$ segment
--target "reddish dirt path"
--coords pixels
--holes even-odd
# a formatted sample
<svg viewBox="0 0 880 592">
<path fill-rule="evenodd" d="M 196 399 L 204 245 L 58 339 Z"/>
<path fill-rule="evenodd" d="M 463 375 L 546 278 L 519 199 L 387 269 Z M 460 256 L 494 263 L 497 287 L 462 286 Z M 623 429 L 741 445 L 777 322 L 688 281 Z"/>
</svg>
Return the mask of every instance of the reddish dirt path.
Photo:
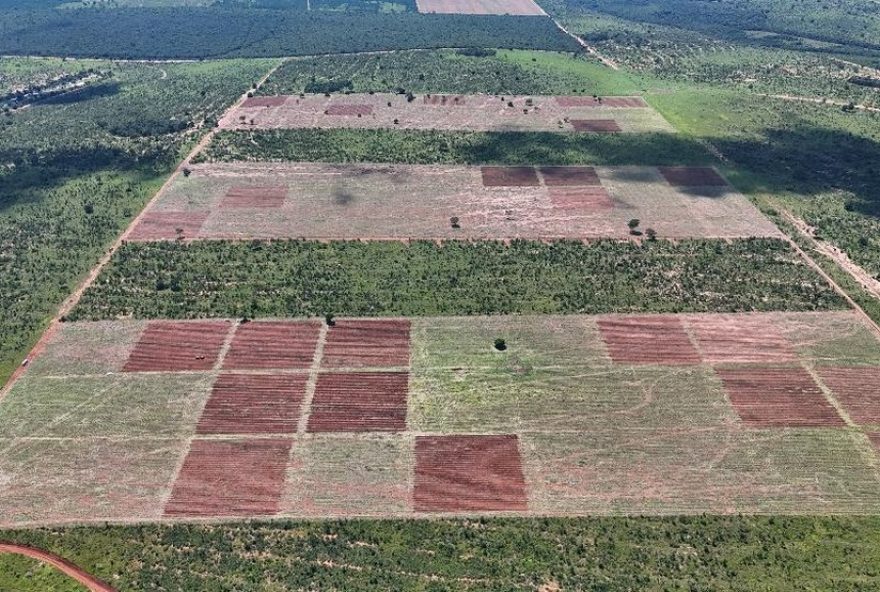
<svg viewBox="0 0 880 592">
<path fill-rule="evenodd" d="M 595 57 L 602 63 L 613 70 L 619 70 L 619 66 L 612 60 L 604 56 L 594 47 L 586 43 L 582 38 L 566 29 L 557 19 L 550 17 L 559 30 L 572 38 L 582 47 L 588 52 Z"/>
<path fill-rule="evenodd" d="M 78 303 L 86 289 L 91 286 L 109 262 L 114 254 L 143 219 L 152 206 L 168 189 L 177 177 L 182 174 L 185 167 L 190 164 L 192 158 L 204 149 L 211 141 L 220 128 L 211 128 L 178 165 L 172 173 L 120 236 L 113 243 L 73 293 L 64 301 L 39 340 L 31 350 L 25 360 L 32 360 L 44 350 L 46 345 L 57 330 L 62 318 L 68 314 Z M 22 365 L 12 373 L 4 386 L 0 390 L 0 401 L 7 394 L 15 383 L 24 373 L 26 366 Z M 260 87 L 287 59 L 281 59 L 257 82 L 256 88 Z M 247 94 L 255 89 L 248 88 L 229 108 L 227 112 L 237 108 L 248 98 Z"/>
<path fill-rule="evenodd" d="M 115 592 L 114 588 L 87 573 L 72 563 L 58 556 L 29 546 L 10 543 L 0 542 L 0 553 L 16 554 L 38 560 L 55 568 L 83 585 L 93 592 Z"/>
</svg>

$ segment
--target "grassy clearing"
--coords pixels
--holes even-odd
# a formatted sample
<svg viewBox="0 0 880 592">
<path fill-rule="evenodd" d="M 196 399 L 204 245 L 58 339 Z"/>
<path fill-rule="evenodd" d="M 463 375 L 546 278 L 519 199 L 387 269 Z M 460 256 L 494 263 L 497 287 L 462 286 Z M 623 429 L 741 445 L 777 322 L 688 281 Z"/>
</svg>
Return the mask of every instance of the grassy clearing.
<svg viewBox="0 0 880 592">
<path fill-rule="evenodd" d="M 0 590 L 15 592 L 88 592 L 86 588 L 54 568 L 34 559 L 10 554 L 0 554 Z"/>
<path fill-rule="evenodd" d="M 504 243 L 430 242 L 335 242 L 324 244 L 299 241 L 232 243 L 209 241 L 194 243 L 130 243 L 118 250 L 112 261 L 73 312 L 70 319 L 107 319 L 132 315 L 136 318 L 165 318 L 299 316 L 332 314 L 357 316 L 658 311 L 667 312 L 805 310 L 842 308 L 842 300 L 800 260 L 783 241 L 772 239 L 741 239 L 728 242 L 705 240 L 642 243 L 603 241 L 587 244 L 567 240 L 548 244 L 525 241 Z"/>
</svg>

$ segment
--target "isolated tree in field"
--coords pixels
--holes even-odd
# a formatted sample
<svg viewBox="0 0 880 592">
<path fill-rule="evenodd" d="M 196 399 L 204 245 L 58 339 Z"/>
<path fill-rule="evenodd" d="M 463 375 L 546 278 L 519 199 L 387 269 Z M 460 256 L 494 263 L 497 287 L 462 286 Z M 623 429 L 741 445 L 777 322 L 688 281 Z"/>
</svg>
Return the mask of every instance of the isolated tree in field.
<svg viewBox="0 0 880 592">
<path fill-rule="evenodd" d="M 184 167 L 182 170 L 184 177 L 189 177 L 191 173 L 191 171 L 188 167 Z"/>
<path fill-rule="evenodd" d="M 651 241 L 655 241 L 657 237 L 657 233 L 655 229 L 648 227 L 650 228 L 646 228 L 645 233 L 646 237 Z"/>
<path fill-rule="evenodd" d="M 458 216 L 452 216 L 450 219 L 450 223 L 452 228 L 455 229 L 459 229 L 461 228 L 460 224 L 460 220 Z"/>
<path fill-rule="evenodd" d="M 500 338 L 496 338 L 494 342 L 494 348 L 499 351 L 505 351 L 507 348 L 506 342 L 504 339 Z"/>
<path fill-rule="evenodd" d="M 640 233 L 637 229 L 641 220 L 633 218 L 627 224 L 631 233 L 629 234 L 636 235 Z"/>
<path fill-rule="evenodd" d="M 324 321 L 325 319 L 325 324 L 329 327 L 335 326 L 336 322 L 333 314 L 325 314 Z"/>
</svg>

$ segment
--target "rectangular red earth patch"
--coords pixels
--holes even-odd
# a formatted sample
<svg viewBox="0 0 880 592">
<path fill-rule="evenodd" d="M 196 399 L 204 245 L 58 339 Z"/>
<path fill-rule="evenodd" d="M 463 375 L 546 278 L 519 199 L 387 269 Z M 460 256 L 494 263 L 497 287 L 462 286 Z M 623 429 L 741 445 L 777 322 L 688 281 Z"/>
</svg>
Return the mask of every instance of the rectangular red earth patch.
<svg viewBox="0 0 880 592">
<path fill-rule="evenodd" d="M 855 423 L 865 425 L 880 425 L 880 368 L 872 367 L 827 367 L 816 369 L 822 381 L 832 392 L 834 396 Z"/>
<path fill-rule="evenodd" d="M 501 511 L 524 511 L 528 509 L 526 489 L 519 449 L 517 435 L 455 435 L 451 436 L 421 436 L 416 438 L 415 448 L 416 462 L 413 496 L 415 511 L 422 512 Z"/>
<path fill-rule="evenodd" d="M 482 181 L 484 186 L 537 186 L 540 184 L 536 170 L 532 167 L 514 167 L 492 166 L 485 166 L 481 168 Z"/>
<path fill-rule="evenodd" d="M 134 241 L 141 240 L 170 240 L 182 238 L 192 238 L 197 237 L 202 226 L 208 217 L 209 211 L 190 211 L 186 212 L 149 212 L 145 214 L 134 228 L 127 238 Z"/>
<path fill-rule="evenodd" d="M 373 367 L 377 368 L 408 367 L 410 359 L 410 320 L 338 320 L 334 326 L 328 328 L 322 360 L 322 368 L 358 368 Z"/>
<path fill-rule="evenodd" d="M 466 102 L 464 97 L 456 95 L 426 95 L 423 99 L 424 105 L 436 106 L 440 105 L 441 106 L 451 105 L 456 106 L 465 105 Z"/>
<path fill-rule="evenodd" d="M 213 386 L 212 392 L 201 415 L 197 428 L 198 434 L 276 434 L 296 432 L 308 378 L 307 374 L 226 374 L 219 375 Z"/>
<path fill-rule="evenodd" d="M 586 107 L 603 107 L 626 108 L 648 108 L 647 103 L 640 97 L 609 97 L 575 96 L 561 96 L 555 98 L 558 105 L 565 108 Z"/>
<path fill-rule="evenodd" d="M 601 182 L 597 173 L 593 167 L 575 166 L 546 166 L 539 169 L 544 179 L 545 186 L 600 186 Z"/>
<path fill-rule="evenodd" d="M 286 96 L 258 96 L 246 98 L 242 105 L 243 108 L 266 107 L 274 107 L 283 105 L 288 100 Z"/>
<path fill-rule="evenodd" d="M 325 111 L 325 115 L 336 116 L 358 116 L 369 115 L 373 113 L 373 106 L 368 104 L 345 104 L 341 105 L 329 105 Z"/>
<path fill-rule="evenodd" d="M 362 372 L 358 373 L 321 373 L 318 378 L 308 423 L 308 432 L 342 432 L 403 431 L 406 427 L 406 418 L 409 374 L 405 372 Z"/>
<path fill-rule="evenodd" d="M 612 361 L 616 363 L 676 365 L 689 364 L 699 364 L 701 360 L 699 354 L 689 338 L 680 319 L 673 316 L 639 316 L 631 317 L 601 318 L 597 322 L 602 338 L 605 343 Z"/>
<path fill-rule="evenodd" d="M 278 208 L 282 206 L 285 200 L 288 190 L 286 186 L 234 186 L 229 188 L 220 204 L 220 208 Z"/>
<path fill-rule="evenodd" d="M 554 208 L 569 210 L 575 210 L 586 213 L 598 213 L 610 211 L 613 207 L 613 201 L 605 188 L 601 187 L 586 187 L 580 188 L 564 187 L 550 187 L 548 191 L 551 202 Z"/>
<path fill-rule="evenodd" d="M 164 511 L 165 516 L 209 517 L 232 516 L 267 516 L 277 513 L 289 455 L 292 445 L 292 439 L 208 440 L 194 439 Z"/>
<path fill-rule="evenodd" d="M 230 323 L 225 321 L 151 321 L 142 333 L 138 342 L 132 351 L 123 369 L 126 373 L 148 371 L 163 372 L 205 370 L 211 370 L 216 362 L 230 328 Z"/>
<path fill-rule="evenodd" d="M 612 119 L 571 119 L 570 123 L 576 132 L 599 133 L 618 133 L 622 131 L 618 123 Z"/>
<path fill-rule="evenodd" d="M 748 367 L 750 368 L 720 369 L 716 370 L 722 381 L 734 408 L 745 425 L 749 427 L 841 427 L 845 424 L 832 405 L 828 402 L 810 374 L 802 368 L 784 367 Z"/>
<path fill-rule="evenodd" d="M 677 186 L 724 186 L 728 185 L 727 181 L 714 169 L 710 167 L 657 167 L 660 173 L 670 185 Z"/>
<path fill-rule="evenodd" d="M 690 319 L 688 323 L 693 333 L 703 357 L 703 361 L 711 364 L 730 363 L 779 363 L 796 361 L 797 357 L 793 347 L 774 322 L 765 318 L 735 317 L 713 317 L 701 317 Z"/>
<path fill-rule="evenodd" d="M 238 325 L 229 350 L 225 357 L 223 364 L 223 369 L 308 369 L 312 364 L 320 332 L 320 323 L 313 321 L 254 321 Z"/>
</svg>

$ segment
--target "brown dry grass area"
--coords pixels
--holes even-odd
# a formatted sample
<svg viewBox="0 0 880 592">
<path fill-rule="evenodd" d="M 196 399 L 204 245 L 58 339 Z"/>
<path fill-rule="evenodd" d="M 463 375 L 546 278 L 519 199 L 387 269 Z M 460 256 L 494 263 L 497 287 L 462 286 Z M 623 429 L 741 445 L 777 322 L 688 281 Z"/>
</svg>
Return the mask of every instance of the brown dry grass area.
<svg viewBox="0 0 880 592">
<path fill-rule="evenodd" d="M 598 325 L 612 361 L 616 363 L 677 365 L 682 364 L 700 364 L 700 356 L 688 335 L 681 320 L 674 316 L 652 316 L 628 317 L 623 316 L 602 318 L 598 320 Z"/>
<path fill-rule="evenodd" d="M 132 229 L 127 238 L 131 240 L 169 240 L 196 237 L 209 214 L 205 211 L 196 211 L 174 212 L 162 211 L 160 212 L 147 212 Z"/>
<path fill-rule="evenodd" d="M 158 213 L 169 211 L 211 211 L 196 238 L 203 239 L 259 239 L 282 238 L 397 240 L 420 239 L 590 239 L 605 238 L 632 239 L 626 222 L 635 217 L 641 220 L 642 228 L 654 228 L 659 238 L 671 238 L 780 236 L 779 230 L 743 196 L 730 187 L 673 188 L 654 167 L 491 167 L 412 165 L 338 165 L 313 163 L 225 163 L 195 165 L 189 178 L 180 178 L 153 208 Z M 281 207 L 270 209 L 255 207 L 220 207 L 229 189 L 251 187 L 284 186 L 288 195 Z M 453 228 L 452 217 L 458 218 L 458 228 Z M 165 234 L 176 236 L 170 227 Z M 597 193 L 599 187 L 608 195 Z"/>
<path fill-rule="evenodd" d="M 608 97 L 600 101 L 582 97 L 471 95 L 424 95 L 410 102 L 404 95 L 386 93 L 364 94 L 318 95 L 267 97 L 263 104 L 246 103 L 228 112 L 219 122 L 222 129 L 355 128 L 372 129 L 385 128 L 435 130 L 577 132 L 573 120 L 613 120 L 622 132 L 675 132 L 674 128 L 658 113 L 639 97 Z"/>
<path fill-rule="evenodd" d="M 615 119 L 572 119 L 570 121 L 575 131 L 579 132 L 602 133 L 618 133 L 623 131 Z"/>
<path fill-rule="evenodd" d="M 529 15 L 538 16 L 546 14 L 541 7 L 532 0 L 416 0 L 419 13 L 462 14 L 499 15 Z"/>
</svg>

